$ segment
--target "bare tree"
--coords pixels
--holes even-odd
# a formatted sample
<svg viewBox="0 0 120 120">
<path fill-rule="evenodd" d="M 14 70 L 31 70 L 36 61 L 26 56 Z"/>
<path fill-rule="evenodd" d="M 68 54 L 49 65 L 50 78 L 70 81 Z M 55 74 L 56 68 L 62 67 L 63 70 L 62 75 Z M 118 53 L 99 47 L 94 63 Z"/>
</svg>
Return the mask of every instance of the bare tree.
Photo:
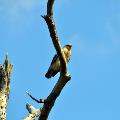
<svg viewBox="0 0 120 120">
<path fill-rule="evenodd" d="M 2 64 L 4 65 L 0 64 L 0 120 L 6 120 L 6 109 L 9 97 L 10 89 L 10 77 L 12 70 L 12 65 L 9 60 L 8 58 L 8 54 L 6 54 L 6 58 L 4 64 Z"/>
<path fill-rule="evenodd" d="M 67 62 L 66 57 L 63 50 L 61 46 L 60 40 L 58 36 L 56 26 L 53 17 L 53 5 L 55 0 L 48 0 L 47 5 L 47 15 L 42 16 L 42 17 L 45 21 L 47 24 L 53 44 L 59 58 L 60 64 L 60 75 L 58 80 L 52 91 L 50 93 L 45 99 L 40 99 L 38 100 L 35 98 L 28 92 L 27 93 L 32 99 L 38 103 L 43 103 L 43 105 L 41 108 L 37 109 L 31 105 L 27 103 L 26 106 L 27 111 L 28 109 L 29 115 L 23 119 L 26 120 L 35 120 L 38 116 L 38 120 L 47 120 L 50 112 L 57 98 L 60 94 L 66 84 L 71 78 L 71 77 L 67 70 Z M 8 59 L 8 55 L 6 55 L 6 59 L 4 65 L 3 63 L 3 67 L 1 64 L 0 73 L 0 120 L 6 120 L 6 108 L 9 96 L 10 88 L 10 75 L 12 70 L 12 66 L 9 61 Z"/>
</svg>

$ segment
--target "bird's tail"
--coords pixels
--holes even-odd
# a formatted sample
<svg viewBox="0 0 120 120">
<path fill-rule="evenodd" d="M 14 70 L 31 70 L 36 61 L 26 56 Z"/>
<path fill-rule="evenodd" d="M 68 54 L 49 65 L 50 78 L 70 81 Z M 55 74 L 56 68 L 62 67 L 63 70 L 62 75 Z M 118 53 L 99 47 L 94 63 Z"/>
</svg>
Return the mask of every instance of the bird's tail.
<svg viewBox="0 0 120 120">
<path fill-rule="evenodd" d="M 45 77 L 49 79 L 50 78 L 51 78 L 52 73 L 49 69 L 45 75 Z"/>
<path fill-rule="evenodd" d="M 49 69 L 45 75 L 46 78 L 50 79 L 50 78 L 55 76 L 55 75 L 59 72 L 51 69 L 50 70 Z"/>
</svg>

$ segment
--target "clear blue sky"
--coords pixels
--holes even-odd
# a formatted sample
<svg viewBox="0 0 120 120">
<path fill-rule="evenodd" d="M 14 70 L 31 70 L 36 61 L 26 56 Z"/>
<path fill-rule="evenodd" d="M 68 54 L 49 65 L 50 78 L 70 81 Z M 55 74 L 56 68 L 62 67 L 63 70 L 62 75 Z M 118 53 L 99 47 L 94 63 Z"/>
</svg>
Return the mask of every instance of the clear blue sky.
<svg viewBox="0 0 120 120">
<path fill-rule="evenodd" d="M 68 67 L 72 77 L 71 81 L 68 83 L 57 100 L 55 105 L 50 114 L 49 120 L 120 120 L 120 0 L 56 0 L 54 8 L 55 12 L 54 16 L 57 26 L 62 45 L 64 45 L 68 43 L 72 43 L 73 47 L 72 52 L 72 56 Z M 55 53 L 47 27 L 45 22 L 40 16 L 46 14 L 46 0 L 0 0 L 0 62 L 3 62 L 7 51 L 10 59 L 14 66 L 12 75 L 11 84 L 11 92 L 8 106 L 7 115 L 7 120 L 19 120 L 28 114 L 25 108 L 26 101 L 38 108 L 43 105 L 37 104 L 28 97 L 25 92 L 27 90 L 33 94 L 37 98 L 45 98 L 49 93 L 52 89 L 58 78 L 58 74 L 53 80 L 48 80 L 43 76 L 47 70 L 52 58 Z"/>
</svg>

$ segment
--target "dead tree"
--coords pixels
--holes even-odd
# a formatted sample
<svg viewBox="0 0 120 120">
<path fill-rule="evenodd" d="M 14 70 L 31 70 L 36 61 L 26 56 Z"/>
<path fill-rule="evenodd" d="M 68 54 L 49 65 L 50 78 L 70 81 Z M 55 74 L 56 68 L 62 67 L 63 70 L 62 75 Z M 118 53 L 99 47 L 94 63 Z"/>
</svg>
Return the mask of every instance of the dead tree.
<svg viewBox="0 0 120 120">
<path fill-rule="evenodd" d="M 52 40 L 53 44 L 58 56 L 59 56 L 60 63 L 61 67 L 60 74 L 59 78 L 56 84 L 51 92 L 46 99 L 42 99 L 38 100 L 34 98 L 31 94 L 28 93 L 29 96 L 34 100 L 39 103 L 43 103 L 43 107 L 39 109 L 39 113 L 37 109 L 37 112 L 35 112 L 39 114 L 34 115 L 36 114 L 32 113 L 34 114 L 29 114 L 31 115 L 30 118 L 33 115 L 34 117 L 33 118 L 34 120 L 35 116 L 39 116 L 38 120 L 47 120 L 48 118 L 48 116 L 57 98 L 60 94 L 62 90 L 66 84 L 71 78 L 71 77 L 67 70 L 67 66 L 66 59 L 61 46 L 60 40 L 58 36 L 56 27 L 53 17 L 53 5 L 55 0 L 48 0 L 47 5 L 47 15 L 42 16 L 42 18 L 46 21 L 50 34 L 50 36 Z"/>
<path fill-rule="evenodd" d="M 42 17 L 45 21 L 48 27 L 50 34 L 51 40 L 52 38 L 53 45 L 56 51 L 59 58 L 60 64 L 60 75 L 58 80 L 56 84 L 50 94 L 44 99 L 39 99 L 39 100 L 35 98 L 28 92 L 27 93 L 30 97 L 31 98 L 38 103 L 43 103 L 43 105 L 41 108 L 37 109 L 35 108 L 31 105 L 27 103 L 26 106 L 27 111 L 28 109 L 29 115 L 26 117 L 22 119 L 25 120 L 35 120 L 38 116 L 38 120 L 47 120 L 50 112 L 52 108 L 53 107 L 56 100 L 60 94 L 66 84 L 71 78 L 71 77 L 67 70 L 67 64 L 65 55 L 61 46 L 60 40 L 58 36 L 56 26 L 53 17 L 53 5 L 55 0 L 48 0 L 47 5 L 47 15 L 42 16 Z M 9 96 L 10 88 L 10 77 L 12 69 L 12 65 L 10 63 L 8 59 L 8 55 L 6 55 L 6 59 L 4 64 L 0 66 L 0 120 L 6 120 L 6 109 Z"/>
<path fill-rule="evenodd" d="M 4 64 L 2 64 L 4 65 L 0 64 L 0 120 L 6 120 L 6 110 L 9 97 L 10 89 L 10 78 L 12 70 L 12 65 L 9 60 L 8 58 L 8 54 L 6 54 L 6 58 Z"/>
</svg>

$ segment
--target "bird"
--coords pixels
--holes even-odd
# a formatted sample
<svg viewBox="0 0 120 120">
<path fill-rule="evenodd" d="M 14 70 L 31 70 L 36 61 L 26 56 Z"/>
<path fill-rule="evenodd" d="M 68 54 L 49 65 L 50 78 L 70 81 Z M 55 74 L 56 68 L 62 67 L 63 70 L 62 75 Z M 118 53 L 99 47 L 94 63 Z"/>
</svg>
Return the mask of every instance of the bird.
<svg viewBox="0 0 120 120">
<path fill-rule="evenodd" d="M 60 62 L 59 58 L 57 54 L 55 54 L 49 67 L 47 73 L 46 71 L 45 77 L 49 79 L 49 78 L 54 77 L 59 71 L 60 73 Z M 70 44 L 66 44 L 68 45 L 65 45 L 62 49 L 64 53 L 66 60 L 67 64 L 69 62 L 71 55 L 71 51 L 72 45 Z"/>
</svg>

